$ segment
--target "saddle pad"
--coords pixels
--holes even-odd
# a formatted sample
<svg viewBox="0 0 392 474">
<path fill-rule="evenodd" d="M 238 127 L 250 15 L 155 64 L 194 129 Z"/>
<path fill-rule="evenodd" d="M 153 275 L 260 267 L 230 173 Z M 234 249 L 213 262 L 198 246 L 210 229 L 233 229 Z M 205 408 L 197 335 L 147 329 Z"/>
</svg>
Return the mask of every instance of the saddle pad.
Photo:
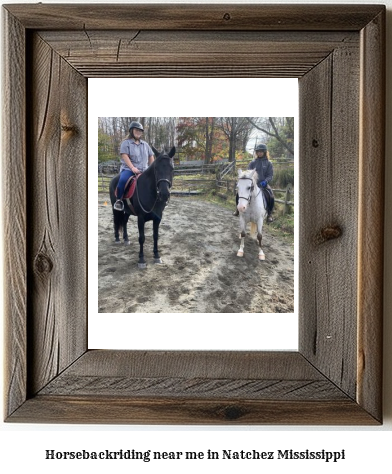
<svg viewBox="0 0 392 474">
<path fill-rule="evenodd" d="M 131 177 L 128 181 L 125 187 L 125 190 L 123 198 L 128 199 L 130 199 L 133 195 L 135 191 L 137 179 L 137 177 L 133 176 L 131 176 Z"/>
<path fill-rule="evenodd" d="M 134 175 L 130 177 L 126 183 L 124 192 L 123 199 L 130 199 L 133 195 L 135 191 L 137 178 L 139 175 L 137 177 Z M 117 189 L 116 187 L 115 193 L 116 199 L 117 197 Z"/>
</svg>

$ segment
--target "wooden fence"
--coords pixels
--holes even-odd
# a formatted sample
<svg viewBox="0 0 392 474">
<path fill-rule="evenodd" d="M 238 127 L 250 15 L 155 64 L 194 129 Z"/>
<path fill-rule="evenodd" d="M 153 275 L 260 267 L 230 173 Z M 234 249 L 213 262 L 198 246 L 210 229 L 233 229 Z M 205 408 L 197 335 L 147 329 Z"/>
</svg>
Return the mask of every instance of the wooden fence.
<svg viewBox="0 0 392 474">
<path fill-rule="evenodd" d="M 291 185 L 289 185 L 284 189 L 276 189 L 272 188 L 275 196 L 275 203 L 279 203 L 284 205 L 283 214 L 289 213 L 291 206 L 294 206 L 294 202 L 292 200 L 293 195 L 293 191 Z M 226 195 L 218 192 L 218 194 L 222 199 L 227 199 L 230 194 L 236 194 L 236 188 L 237 180 L 230 180 L 216 180 L 216 187 L 226 191 Z M 279 199 L 278 200 L 277 196 L 283 195 L 283 198 Z"/>
<path fill-rule="evenodd" d="M 217 195 L 222 199 L 227 200 L 231 196 L 235 195 L 236 191 L 236 186 L 237 180 L 233 179 L 220 179 L 215 177 L 207 178 L 183 179 L 184 178 L 174 176 L 173 186 L 171 191 L 172 195 L 184 196 L 187 195 L 198 195 L 203 194 L 209 191 L 215 190 Z M 284 215 L 289 212 L 291 206 L 295 206 L 292 199 L 293 191 L 289 184 L 285 189 L 273 189 L 275 196 L 275 202 L 282 204 L 284 206 L 283 211 Z M 98 180 L 98 192 L 109 193 L 109 185 L 113 176 L 104 174 L 100 174 Z"/>
<path fill-rule="evenodd" d="M 98 192 L 107 193 L 109 193 L 109 189 L 110 183 L 114 175 L 110 175 L 102 173 L 99 173 L 98 178 Z"/>
</svg>

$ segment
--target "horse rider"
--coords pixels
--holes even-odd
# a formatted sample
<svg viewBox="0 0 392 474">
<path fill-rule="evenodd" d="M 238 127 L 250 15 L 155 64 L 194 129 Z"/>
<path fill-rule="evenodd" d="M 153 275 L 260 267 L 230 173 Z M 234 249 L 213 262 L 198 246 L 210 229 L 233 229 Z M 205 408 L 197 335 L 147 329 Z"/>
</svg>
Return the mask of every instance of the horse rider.
<svg viewBox="0 0 392 474">
<path fill-rule="evenodd" d="M 120 176 L 116 191 L 117 199 L 113 206 L 116 211 L 124 211 L 124 204 L 122 200 L 124 193 L 126 184 L 131 176 L 139 174 L 146 170 L 149 165 L 151 165 L 155 158 L 152 150 L 148 143 L 140 139 L 144 131 L 142 124 L 136 121 L 132 121 L 129 128 L 129 135 L 121 144 L 120 149 L 121 159 Z"/>
<path fill-rule="evenodd" d="M 256 157 L 249 165 L 248 168 L 249 170 L 256 169 L 257 174 L 259 179 L 258 186 L 263 192 L 266 199 L 267 205 L 267 222 L 272 223 L 273 219 L 271 215 L 274 207 L 274 197 L 273 192 L 269 184 L 273 177 L 273 166 L 269 158 L 268 147 L 264 144 L 260 144 L 255 147 Z M 238 217 L 239 213 L 237 208 L 233 214 Z M 236 197 L 236 203 L 238 206 L 238 194 Z"/>
</svg>

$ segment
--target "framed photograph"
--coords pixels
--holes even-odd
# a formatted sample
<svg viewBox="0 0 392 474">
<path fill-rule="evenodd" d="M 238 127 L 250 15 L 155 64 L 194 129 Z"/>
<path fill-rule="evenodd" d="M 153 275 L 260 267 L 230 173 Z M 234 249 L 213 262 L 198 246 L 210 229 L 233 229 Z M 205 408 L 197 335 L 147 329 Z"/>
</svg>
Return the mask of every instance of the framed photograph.
<svg viewBox="0 0 392 474">
<path fill-rule="evenodd" d="M 374 425 L 382 423 L 383 203 L 385 115 L 385 5 L 137 5 L 30 5 L 3 5 L 4 29 L 4 146 L 5 315 L 6 319 L 5 418 L 8 422 L 39 423 L 204 424 Z M 298 351 L 91 349 L 88 344 L 88 216 L 87 103 L 89 79 L 96 78 L 297 78 L 299 87 L 299 165 Z M 245 323 L 239 318 L 235 324 L 244 329 Z"/>
<path fill-rule="evenodd" d="M 164 313 L 294 313 L 294 117 L 200 116 L 143 117 L 101 116 L 94 119 L 90 110 L 89 118 L 98 129 L 99 137 L 89 150 L 91 164 L 100 156 L 98 171 L 91 166 L 90 190 L 98 188 L 98 213 L 89 234 L 98 236 L 98 248 L 93 246 L 90 261 L 93 265 L 89 285 L 99 288 L 97 313 Z M 121 190 L 132 173 L 120 159 L 118 150 L 123 146 L 137 163 L 138 156 L 134 150 L 146 149 L 151 146 L 157 151 L 175 149 L 172 168 L 165 171 L 165 160 L 156 161 L 146 185 L 138 178 L 125 194 Z M 105 89 L 115 105 L 122 103 L 136 112 L 138 98 L 128 91 L 135 85 L 132 79 L 125 81 L 125 92 L 117 96 L 118 87 L 114 78 Z M 164 86 L 169 98 L 161 101 L 172 109 L 175 98 L 184 102 L 184 93 L 192 89 L 190 79 L 174 81 L 178 89 L 169 94 L 167 78 Z M 249 79 L 216 79 L 210 84 L 203 81 L 203 86 L 229 90 L 244 88 Z M 145 102 L 158 90 L 158 97 L 151 102 L 159 101 L 161 78 L 144 85 L 145 94 L 138 99 Z M 253 237 L 249 234 L 250 226 L 242 216 L 247 209 L 259 212 Z M 253 81 L 254 92 L 264 104 L 264 95 L 268 93 L 261 79 Z M 167 180 L 158 182 L 169 185 L 170 193 L 156 192 L 159 173 L 166 173 Z M 143 127 L 140 140 L 133 142 L 129 124 Z M 115 212 L 116 196 L 129 196 L 116 203 L 124 209 Z M 292 91 L 294 98 L 298 98 L 297 81 L 293 81 Z M 254 150 L 256 146 L 265 147 L 258 160 Z M 138 227 L 140 214 L 146 215 L 142 231 Z M 248 166 L 260 166 L 257 176 Z M 249 102 L 242 91 L 237 100 Z M 242 241 L 239 237 L 242 228 L 247 232 Z M 274 100 L 282 100 L 278 88 Z M 249 105 L 257 109 L 253 95 Z M 205 91 L 197 95 L 202 102 Z M 141 247 L 139 242 L 140 234 L 144 240 Z M 89 89 L 89 104 L 93 97 Z M 146 154 L 145 163 L 138 166 L 148 166 Z M 98 275 L 95 270 L 98 255 Z M 141 88 L 145 79 L 138 82 Z M 96 102 L 101 102 L 97 93 Z M 242 184 L 243 190 L 236 189 Z"/>
<path fill-rule="evenodd" d="M 295 159 L 298 134 L 298 78 L 95 78 L 89 80 L 88 95 L 89 143 L 89 203 L 96 200 L 98 179 L 98 206 L 89 207 L 89 288 L 88 347 L 104 349 L 223 350 L 296 350 L 298 337 L 298 312 L 294 310 L 294 268 L 298 227 L 294 207 L 297 174 Z M 155 265 L 153 258 L 153 226 L 151 220 L 145 224 L 144 257 L 147 269 L 139 269 L 139 234 L 136 216 L 131 215 L 128 221 L 126 241 L 121 231 L 116 239 L 113 227 L 114 214 L 109 194 L 109 184 L 121 165 L 118 152 L 132 122 L 141 124 L 144 128 L 142 139 L 157 149 L 176 147 L 170 199 L 160 223 L 158 245 L 163 264 Z M 244 257 L 237 258 L 240 243 L 240 217 L 232 215 L 236 205 L 236 186 L 239 169 L 246 170 L 256 155 L 254 149 L 258 143 L 268 143 L 268 154 L 273 176 L 271 183 L 276 200 L 273 223 L 263 222 L 261 247 L 265 260 L 259 260 L 259 243 L 248 234 L 244 241 Z M 229 160 L 229 135 L 238 137 L 235 150 L 236 161 Z M 210 156 L 206 158 L 206 126 L 210 138 Z M 147 111 L 155 116 L 126 117 L 131 111 L 134 116 Z M 253 200 L 262 197 L 260 188 L 255 186 Z M 248 117 L 261 109 L 268 117 Z"/>
</svg>

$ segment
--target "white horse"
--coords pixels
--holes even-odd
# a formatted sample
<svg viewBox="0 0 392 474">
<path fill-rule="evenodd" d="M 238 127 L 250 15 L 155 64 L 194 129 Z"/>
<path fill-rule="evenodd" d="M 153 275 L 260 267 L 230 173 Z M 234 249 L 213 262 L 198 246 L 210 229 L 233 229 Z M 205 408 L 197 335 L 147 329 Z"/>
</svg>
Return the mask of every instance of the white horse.
<svg viewBox="0 0 392 474">
<path fill-rule="evenodd" d="M 237 257 L 243 257 L 244 253 L 244 247 L 247 223 L 251 222 L 251 226 L 250 233 L 253 238 L 257 237 L 260 249 L 258 259 L 265 260 L 265 255 L 261 247 L 263 222 L 267 214 L 266 206 L 262 191 L 258 186 L 258 176 L 256 170 L 249 170 L 245 171 L 239 170 L 237 186 L 238 202 L 237 208 L 239 212 L 240 231 L 241 231 L 240 237 L 241 241 L 240 247 L 237 253 Z"/>
</svg>

